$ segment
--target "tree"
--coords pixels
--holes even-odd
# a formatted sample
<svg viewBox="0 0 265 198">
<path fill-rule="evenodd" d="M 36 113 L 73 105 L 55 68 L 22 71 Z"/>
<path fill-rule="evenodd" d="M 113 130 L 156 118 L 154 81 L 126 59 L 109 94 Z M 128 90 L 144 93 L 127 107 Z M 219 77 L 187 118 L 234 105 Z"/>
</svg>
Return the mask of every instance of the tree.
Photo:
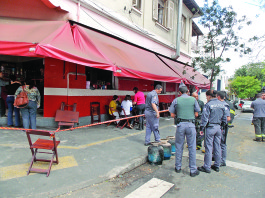
<svg viewBox="0 0 265 198">
<path fill-rule="evenodd" d="M 246 21 L 246 17 L 245 16 L 240 19 L 237 19 L 237 14 L 233 11 L 232 7 L 227 7 L 223 8 L 218 4 L 218 0 L 213 0 L 211 7 L 208 4 L 207 0 L 202 10 L 204 14 L 201 18 L 199 22 L 208 31 L 205 35 L 203 41 L 203 45 L 199 48 L 201 49 L 194 52 L 199 55 L 193 59 L 193 67 L 199 66 L 204 72 L 210 76 L 210 87 L 212 87 L 212 83 L 215 79 L 216 76 L 220 73 L 221 69 L 221 63 L 230 61 L 230 58 L 224 58 L 224 53 L 228 51 L 229 49 L 234 48 L 234 50 L 244 54 L 251 52 L 251 49 L 245 46 L 245 44 L 240 44 L 239 39 L 235 32 L 236 28 L 241 29 L 244 24 L 250 25 L 252 23 L 250 21 Z"/>
<path fill-rule="evenodd" d="M 257 61 L 255 60 L 264 61 L 265 51 L 265 36 L 264 31 L 260 31 L 256 33 L 259 35 L 253 36 L 253 37 L 249 39 L 249 43 L 250 41 L 253 47 L 252 46 L 252 50 L 253 52 L 250 57 L 253 61 L 253 62 Z M 249 4 L 253 6 L 258 6 L 260 9 L 260 11 L 265 12 L 265 0 L 254 0 L 254 2 L 250 3 Z M 256 18 L 258 18 L 260 17 L 260 13 L 256 13 Z"/>
<path fill-rule="evenodd" d="M 230 92 L 234 93 L 238 97 L 243 99 L 246 98 L 254 97 L 256 93 L 258 93 L 261 89 L 261 82 L 253 76 L 238 76 L 229 84 Z"/>
<path fill-rule="evenodd" d="M 245 65 L 242 66 L 238 69 L 235 72 L 234 78 L 238 77 L 239 76 L 253 76 L 257 78 L 257 79 L 261 81 L 261 83 L 262 85 L 265 81 L 265 62 L 259 62 L 257 63 L 252 63 Z"/>
<path fill-rule="evenodd" d="M 248 69 L 246 65 L 241 66 L 239 69 L 238 68 L 235 72 L 234 77 L 235 78 L 238 76 L 248 76 L 247 73 L 248 73 Z"/>
</svg>

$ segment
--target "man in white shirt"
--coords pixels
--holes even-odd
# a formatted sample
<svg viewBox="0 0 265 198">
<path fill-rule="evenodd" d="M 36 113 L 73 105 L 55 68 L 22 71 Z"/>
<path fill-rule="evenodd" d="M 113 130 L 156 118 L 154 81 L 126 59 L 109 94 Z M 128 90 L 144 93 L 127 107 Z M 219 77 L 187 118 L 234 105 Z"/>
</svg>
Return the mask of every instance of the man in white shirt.
<svg viewBox="0 0 265 198">
<path fill-rule="evenodd" d="M 133 116 L 131 115 L 132 101 L 129 99 L 131 99 L 130 95 L 126 95 L 125 99 L 122 101 L 121 106 L 124 110 L 127 117 Z M 134 119 L 130 119 L 130 125 L 127 127 L 132 128 L 134 127 L 132 127 Z M 121 110 L 121 115 L 124 116 L 124 112 L 122 111 Z"/>
</svg>

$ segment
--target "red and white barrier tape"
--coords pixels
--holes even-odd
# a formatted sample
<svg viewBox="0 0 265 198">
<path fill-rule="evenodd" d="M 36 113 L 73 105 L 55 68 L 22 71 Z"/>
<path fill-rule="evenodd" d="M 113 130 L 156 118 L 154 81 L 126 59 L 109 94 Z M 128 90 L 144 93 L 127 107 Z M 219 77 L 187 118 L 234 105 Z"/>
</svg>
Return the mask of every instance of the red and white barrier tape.
<svg viewBox="0 0 265 198">
<path fill-rule="evenodd" d="M 60 128 L 58 128 L 58 129 L 54 131 L 44 130 L 33 130 L 36 131 L 44 131 L 51 132 L 53 134 L 56 132 L 67 131 L 71 130 L 84 128 L 98 125 L 110 123 L 118 121 L 130 119 L 140 117 L 145 116 L 145 114 L 140 114 L 142 115 L 139 115 L 128 117 L 112 120 L 105 121 L 91 124 L 75 127 L 67 129 L 60 130 Z M 28 131 L 33 129 L 16 128 L 14 127 L 0 127 L 0 131 L 1 129 L 6 130 L 17 130 Z M 159 113 L 167 112 L 170 110 L 161 110 L 163 111 L 159 111 Z"/>
</svg>

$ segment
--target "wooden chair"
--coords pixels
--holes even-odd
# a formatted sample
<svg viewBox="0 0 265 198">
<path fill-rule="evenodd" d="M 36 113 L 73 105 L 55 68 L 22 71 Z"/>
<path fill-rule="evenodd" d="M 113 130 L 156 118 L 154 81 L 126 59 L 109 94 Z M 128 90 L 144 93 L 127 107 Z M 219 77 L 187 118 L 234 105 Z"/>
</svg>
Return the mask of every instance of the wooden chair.
<svg viewBox="0 0 265 198">
<path fill-rule="evenodd" d="M 90 105 L 91 119 L 91 123 L 92 125 L 95 121 L 100 122 L 101 122 L 100 111 L 100 102 L 91 102 Z M 98 119 L 95 119 L 95 115 L 97 118 Z"/>
<path fill-rule="evenodd" d="M 46 176 L 48 177 L 50 173 L 51 167 L 53 163 L 59 163 L 58 157 L 57 148 L 60 142 L 61 141 L 56 141 L 55 134 L 53 134 L 50 132 L 46 131 L 32 130 L 27 130 L 26 133 L 31 151 L 32 153 L 32 158 L 30 166 L 27 173 L 28 176 L 30 172 L 47 173 Z M 50 162 L 49 164 L 49 168 L 47 169 L 42 169 L 32 168 L 34 162 L 36 162 L 37 161 Z M 32 145 L 31 135 L 48 136 L 50 137 L 52 134 L 52 140 L 42 139 L 37 139 Z M 36 157 L 37 153 L 40 153 L 51 154 L 52 156 L 50 160 L 44 159 L 40 159 Z M 37 150 L 39 149 L 45 150 L 49 150 L 52 152 L 41 152 Z M 54 157 L 56 157 L 56 160 L 54 160 Z"/>
<path fill-rule="evenodd" d="M 109 114 L 109 105 L 105 105 L 106 112 L 109 118 L 109 120 L 115 120 L 116 119 L 116 115 L 115 117 L 111 111 L 111 114 Z M 117 122 L 116 121 L 108 123 L 108 125 L 107 125 L 108 127 L 111 123 L 115 123 L 113 124 L 117 125 Z"/>
<path fill-rule="evenodd" d="M 118 123 L 116 127 L 119 127 L 122 123 L 123 125 L 121 127 L 122 130 L 126 125 L 129 125 L 129 119 L 125 119 L 127 120 L 122 120 Z M 123 111 L 124 115 L 120 115 L 121 118 L 126 118 L 127 116 L 125 112 L 124 108 L 121 108 L 121 111 Z"/>
<path fill-rule="evenodd" d="M 76 112 L 76 108 L 77 104 L 75 103 L 72 105 L 66 105 L 63 101 L 61 104 L 61 109 L 56 111 L 55 121 L 58 122 L 58 127 L 60 128 L 62 126 L 70 126 L 72 129 L 74 126 L 74 124 L 79 122 L 79 112 Z M 72 108 L 72 112 L 71 110 L 66 110 L 65 112 L 65 107 L 70 108 L 68 107 Z"/>
</svg>

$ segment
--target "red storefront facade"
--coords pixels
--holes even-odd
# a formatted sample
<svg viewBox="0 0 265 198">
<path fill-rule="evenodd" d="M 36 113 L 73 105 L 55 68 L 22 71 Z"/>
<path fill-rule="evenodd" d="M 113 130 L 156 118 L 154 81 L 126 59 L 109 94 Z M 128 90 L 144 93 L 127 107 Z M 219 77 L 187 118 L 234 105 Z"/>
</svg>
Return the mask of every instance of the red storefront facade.
<svg viewBox="0 0 265 198">
<path fill-rule="evenodd" d="M 90 102 L 100 102 L 101 108 L 101 115 L 106 114 L 105 105 L 108 105 L 111 100 L 113 95 L 118 95 L 122 100 L 126 94 L 133 96 L 132 88 L 136 86 L 146 94 L 154 89 L 156 83 L 162 84 L 165 90 L 163 94 L 159 95 L 159 102 L 170 103 L 176 96 L 178 84 L 182 81 L 189 85 L 193 85 L 199 88 L 209 88 L 209 81 L 200 74 L 184 64 L 138 46 L 81 24 L 75 22 L 34 20 L 18 18 L 5 17 L 0 18 L 0 28 L 6 31 L 0 32 L 0 52 L 1 58 L 8 57 L 8 60 L 18 57 L 28 57 L 42 59 L 42 63 L 44 67 L 44 93 L 43 116 L 53 118 L 57 109 L 59 109 L 62 102 L 69 104 L 77 103 L 77 108 L 84 123 L 90 123 Z M 87 84 L 88 80 L 96 89 L 87 89 Z M 59 17 L 63 17 L 62 12 Z"/>
</svg>

